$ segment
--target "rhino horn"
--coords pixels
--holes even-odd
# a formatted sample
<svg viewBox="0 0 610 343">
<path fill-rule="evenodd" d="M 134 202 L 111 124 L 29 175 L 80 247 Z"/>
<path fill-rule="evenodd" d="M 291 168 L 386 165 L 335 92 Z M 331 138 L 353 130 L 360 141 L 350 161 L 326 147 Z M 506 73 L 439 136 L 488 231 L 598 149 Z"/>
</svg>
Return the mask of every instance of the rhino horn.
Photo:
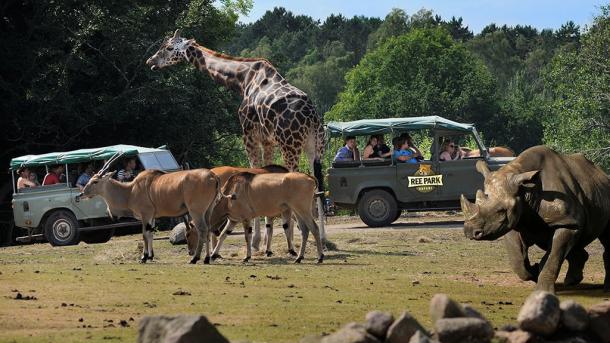
<svg viewBox="0 0 610 343">
<path fill-rule="evenodd" d="M 173 38 L 179 38 L 181 33 L 181 30 L 179 29 L 177 29 L 174 34 Z"/>
<path fill-rule="evenodd" d="M 484 160 L 479 160 L 476 164 L 476 170 L 484 176 L 486 179 L 491 172 L 487 164 Z"/>
<path fill-rule="evenodd" d="M 462 194 L 460 198 L 461 208 L 464 215 L 465 221 L 467 221 L 471 220 L 478 215 L 479 211 L 479 206 L 476 204 L 471 202 Z"/>
</svg>

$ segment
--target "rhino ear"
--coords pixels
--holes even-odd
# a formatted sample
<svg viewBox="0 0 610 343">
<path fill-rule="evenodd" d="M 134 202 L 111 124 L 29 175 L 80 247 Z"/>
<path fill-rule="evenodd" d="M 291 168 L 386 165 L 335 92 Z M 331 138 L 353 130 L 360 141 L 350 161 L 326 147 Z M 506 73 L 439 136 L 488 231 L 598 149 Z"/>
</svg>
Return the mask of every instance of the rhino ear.
<svg viewBox="0 0 610 343">
<path fill-rule="evenodd" d="M 476 164 L 476 170 L 484 176 L 486 179 L 491 172 L 487 164 L 484 160 L 479 160 Z"/>
<path fill-rule="evenodd" d="M 539 174 L 540 170 L 536 170 L 527 172 L 517 174 L 513 176 L 512 177 L 511 181 L 515 186 L 520 187 L 520 186 L 528 188 L 532 188 L 536 186 L 535 179 Z"/>
<path fill-rule="evenodd" d="M 481 204 L 486 198 L 486 197 L 483 191 L 479 189 L 476 193 L 476 204 Z"/>
</svg>

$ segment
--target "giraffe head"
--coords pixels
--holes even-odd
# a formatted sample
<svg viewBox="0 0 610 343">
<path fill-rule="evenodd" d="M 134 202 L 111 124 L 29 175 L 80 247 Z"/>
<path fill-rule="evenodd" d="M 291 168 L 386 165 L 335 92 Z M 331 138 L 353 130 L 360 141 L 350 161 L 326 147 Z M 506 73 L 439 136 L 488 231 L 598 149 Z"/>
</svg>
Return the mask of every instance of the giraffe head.
<svg viewBox="0 0 610 343">
<path fill-rule="evenodd" d="M 178 28 L 175 32 L 173 36 L 165 39 L 156 53 L 145 62 L 153 71 L 176 64 L 186 59 L 186 53 L 185 55 L 186 48 L 194 41 L 180 37 L 180 31 Z"/>
</svg>

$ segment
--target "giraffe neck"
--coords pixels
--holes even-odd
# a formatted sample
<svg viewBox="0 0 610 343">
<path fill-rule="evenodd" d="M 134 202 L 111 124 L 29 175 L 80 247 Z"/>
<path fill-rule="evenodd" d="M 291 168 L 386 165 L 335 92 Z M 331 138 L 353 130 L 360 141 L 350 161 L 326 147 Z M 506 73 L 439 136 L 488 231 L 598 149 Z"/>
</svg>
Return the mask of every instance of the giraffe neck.
<svg viewBox="0 0 610 343">
<path fill-rule="evenodd" d="M 212 79 L 228 88 L 236 91 L 243 95 L 247 85 L 251 82 L 257 65 L 265 62 L 267 60 L 261 59 L 241 58 L 228 56 L 206 48 L 195 43 L 192 43 L 185 49 L 186 59 L 201 71 L 206 70 Z"/>
</svg>

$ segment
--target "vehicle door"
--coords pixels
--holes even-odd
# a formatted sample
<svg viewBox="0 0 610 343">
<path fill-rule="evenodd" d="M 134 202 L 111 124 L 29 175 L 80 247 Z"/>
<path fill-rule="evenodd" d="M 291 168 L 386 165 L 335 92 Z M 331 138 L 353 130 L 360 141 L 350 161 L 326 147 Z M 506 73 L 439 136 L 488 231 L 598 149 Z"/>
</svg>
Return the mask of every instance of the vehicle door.
<svg viewBox="0 0 610 343">
<path fill-rule="evenodd" d="M 396 175 L 398 188 L 396 191 L 397 197 L 400 202 L 414 202 L 436 200 L 439 190 L 439 178 L 436 172 L 437 168 L 435 162 L 430 160 L 424 160 L 418 163 L 399 163 L 396 167 Z"/>
<path fill-rule="evenodd" d="M 75 215 L 79 220 L 86 219 L 97 218 L 101 218 L 108 217 L 107 208 L 107 204 L 101 196 L 95 196 L 91 198 L 85 198 L 79 197 L 81 190 L 77 187 L 70 189 L 71 193 L 71 198 L 72 204 L 76 211 Z"/>
</svg>

